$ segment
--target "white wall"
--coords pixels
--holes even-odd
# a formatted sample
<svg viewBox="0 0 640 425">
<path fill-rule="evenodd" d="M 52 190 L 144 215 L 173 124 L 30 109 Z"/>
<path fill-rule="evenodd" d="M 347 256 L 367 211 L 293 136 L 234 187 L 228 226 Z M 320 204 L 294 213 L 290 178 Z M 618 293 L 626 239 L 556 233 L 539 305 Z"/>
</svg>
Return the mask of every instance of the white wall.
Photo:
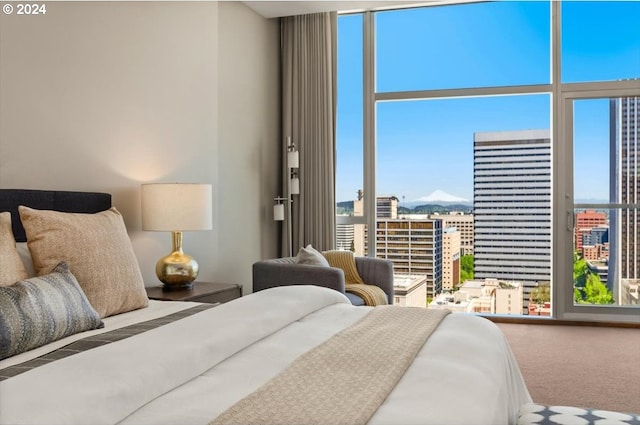
<svg viewBox="0 0 640 425">
<path fill-rule="evenodd" d="M 48 2 L 46 16 L 0 15 L 0 188 L 106 191 L 113 194 L 113 205 L 123 213 L 147 285 L 155 283 L 154 262 L 170 250 L 169 234 L 140 231 L 140 184 L 147 182 L 199 182 L 214 184 L 214 231 L 185 233 L 184 248 L 200 262 L 200 280 L 242 283 L 247 293 L 251 285 L 251 264 L 258 259 L 277 255 L 276 226 L 266 213 L 279 179 L 278 165 L 273 156 L 279 154 L 278 22 L 265 19 L 238 2 Z"/>
<path fill-rule="evenodd" d="M 246 260 L 277 257 L 277 223 L 273 222 L 273 198 L 279 194 L 280 168 L 280 75 L 279 60 L 280 32 L 278 20 L 267 21 L 240 2 L 219 2 L 219 81 L 218 148 L 220 176 L 225 176 L 219 183 L 219 209 L 221 216 L 219 232 L 220 241 L 218 258 L 224 265 L 217 276 L 219 280 L 233 282 L 235 269 L 250 270 L 252 262 Z M 250 274 L 244 281 L 251 282 Z M 273 66 L 264 67 L 265 63 Z"/>
</svg>

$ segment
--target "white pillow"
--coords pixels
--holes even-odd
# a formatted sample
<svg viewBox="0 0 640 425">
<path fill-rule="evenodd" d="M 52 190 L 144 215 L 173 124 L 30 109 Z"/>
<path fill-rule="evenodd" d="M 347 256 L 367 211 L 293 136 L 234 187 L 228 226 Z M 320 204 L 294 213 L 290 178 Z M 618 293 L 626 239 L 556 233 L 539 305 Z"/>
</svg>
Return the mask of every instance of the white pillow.
<svg viewBox="0 0 640 425">
<path fill-rule="evenodd" d="M 37 276 L 34 268 L 33 263 L 30 252 L 28 248 L 27 242 L 17 242 L 16 245 L 16 249 L 23 263 L 29 278 Z"/>
<path fill-rule="evenodd" d="M 311 244 L 306 247 L 300 248 L 300 249 L 296 257 L 296 263 L 299 264 L 313 265 L 320 266 L 329 267 L 329 263 L 322 253 L 313 248 Z"/>
</svg>

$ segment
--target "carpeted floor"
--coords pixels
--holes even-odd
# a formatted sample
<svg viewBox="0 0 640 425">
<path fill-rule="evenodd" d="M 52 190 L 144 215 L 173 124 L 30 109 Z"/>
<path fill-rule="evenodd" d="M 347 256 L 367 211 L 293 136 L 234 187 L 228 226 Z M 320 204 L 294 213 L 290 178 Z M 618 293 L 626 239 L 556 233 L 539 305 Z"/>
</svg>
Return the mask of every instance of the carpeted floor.
<svg viewBox="0 0 640 425">
<path fill-rule="evenodd" d="M 578 326 L 544 325 L 530 325 L 499 323 L 498 325 L 504 332 L 515 355 L 534 402 L 543 404 L 562 405 L 635 413 L 640 413 L 640 329 Z"/>
</svg>

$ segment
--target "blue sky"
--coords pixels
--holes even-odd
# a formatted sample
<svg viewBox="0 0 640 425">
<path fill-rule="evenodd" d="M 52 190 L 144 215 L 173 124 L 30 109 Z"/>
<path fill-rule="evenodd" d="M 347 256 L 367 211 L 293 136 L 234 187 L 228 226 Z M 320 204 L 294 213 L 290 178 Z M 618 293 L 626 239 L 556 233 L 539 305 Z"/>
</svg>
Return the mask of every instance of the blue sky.
<svg viewBox="0 0 640 425">
<path fill-rule="evenodd" d="M 383 12 L 376 15 L 377 92 L 548 83 L 550 79 L 550 8 L 547 2 L 505 2 L 500 2 Z M 439 189 L 470 200 L 473 196 L 473 132 L 550 128 L 550 94 L 538 95 L 377 103 L 378 172 L 377 177 L 378 194 L 392 194 L 410 201 Z M 602 81 L 624 78 L 640 78 L 640 1 L 627 2 L 570 2 L 563 5 L 563 82 Z M 357 190 L 362 187 L 362 20 L 359 15 L 339 16 L 338 39 L 338 129 L 337 201 L 354 199 Z M 608 155 L 608 103 L 604 101 L 582 101 L 576 108 L 576 145 L 580 147 L 576 154 L 576 198 L 607 198 L 608 181 L 602 179 L 609 171 L 602 155 Z"/>
</svg>

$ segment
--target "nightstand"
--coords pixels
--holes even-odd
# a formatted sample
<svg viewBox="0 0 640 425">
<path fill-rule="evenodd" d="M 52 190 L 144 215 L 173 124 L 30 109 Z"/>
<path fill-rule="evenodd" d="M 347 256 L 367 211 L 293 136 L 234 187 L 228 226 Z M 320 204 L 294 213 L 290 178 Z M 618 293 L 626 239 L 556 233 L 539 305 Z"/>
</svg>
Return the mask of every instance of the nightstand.
<svg viewBox="0 0 640 425">
<path fill-rule="evenodd" d="M 149 299 L 167 301 L 191 301 L 205 303 L 222 303 L 227 302 L 242 296 L 242 285 L 233 284 L 206 282 L 201 282 L 195 281 L 191 289 L 184 289 L 165 291 L 161 286 L 145 287 Z"/>
</svg>

